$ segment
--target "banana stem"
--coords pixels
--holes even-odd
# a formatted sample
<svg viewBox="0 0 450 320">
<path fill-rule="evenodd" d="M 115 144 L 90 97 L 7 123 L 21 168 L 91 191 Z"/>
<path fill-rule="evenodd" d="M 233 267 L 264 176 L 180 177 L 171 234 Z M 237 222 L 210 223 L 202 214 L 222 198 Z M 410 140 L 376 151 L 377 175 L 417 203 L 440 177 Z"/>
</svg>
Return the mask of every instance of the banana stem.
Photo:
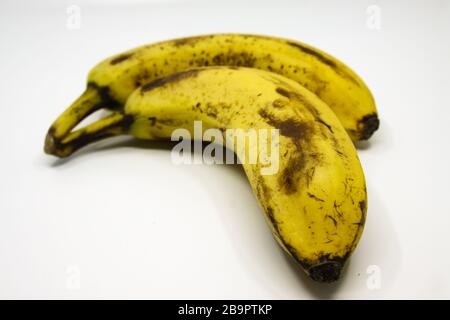
<svg viewBox="0 0 450 320">
<path fill-rule="evenodd" d="M 63 138 L 80 122 L 89 115 L 103 107 L 102 98 L 97 86 L 88 85 L 88 86 L 82 95 L 75 101 L 56 119 L 48 130 L 48 134 L 54 139 L 59 141 Z"/>
<path fill-rule="evenodd" d="M 94 83 L 89 83 L 84 93 L 63 112 L 53 123 L 49 129 L 45 141 L 44 151 L 49 154 L 55 155 L 59 157 L 65 157 L 71 154 L 76 150 L 87 144 L 104 138 L 108 136 L 120 134 L 125 132 L 127 128 L 127 117 L 117 112 L 94 123 L 82 129 L 72 132 L 73 128 L 89 115 L 102 108 L 117 109 L 120 105 L 109 95 L 106 87 L 101 87 Z"/>
<path fill-rule="evenodd" d="M 131 117 L 119 112 L 115 112 L 110 115 L 95 122 L 85 127 L 70 133 L 64 138 L 61 140 L 55 139 L 51 135 L 47 135 L 44 150 L 46 153 L 61 157 L 65 157 L 69 156 L 77 150 L 93 142 L 101 140 L 106 138 L 123 134 L 126 134 L 132 121 Z"/>
</svg>

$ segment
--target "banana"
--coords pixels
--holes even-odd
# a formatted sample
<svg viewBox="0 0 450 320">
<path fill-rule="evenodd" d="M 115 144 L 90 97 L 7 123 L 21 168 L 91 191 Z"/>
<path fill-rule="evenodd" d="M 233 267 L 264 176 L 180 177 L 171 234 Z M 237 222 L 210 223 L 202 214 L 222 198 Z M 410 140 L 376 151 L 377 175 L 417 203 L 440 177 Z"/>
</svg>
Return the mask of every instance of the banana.
<svg viewBox="0 0 450 320">
<path fill-rule="evenodd" d="M 265 36 L 234 34 L 217 34 L 177 39 L 140 47 L 109 58 L 100 63 L 89 72 L 87 89 L 73 104 L 61 118 L 56 120 L 49 130 L 48 139 L 59 141 L 69 133 L 76 123 L 99 108 L 122 109 L 128 97 L 135 89 L 143 84 L 189 68 L 216 65 L 243 66 L 271 71 L 285 76 L 296 81 L 317 95 L 330 106 L 354 141 L 368 139 L 380 125 L 374 100 L 369 90 L 362 80 L 349 68 L 341 62 L 324 52 L 303 43 L 286 39 Z"/>
<path fill-rule="evenodd" d="M 354 145 L 336 116 L 326 104 L 315 95 L 294 81 L 274 73 L 250 68 L 234 67 L 208 67 L 187 70 L 146 84 L 135 90 L 129 97 L 123 109 L 85 127 L 69 133 L 58 145 L 52 140 L 47 140 L 46 152 L 62 157 L 68 156 L 78 149 L 94 141 L 120 134 L 130 134 L 138 138 L 151 140 L 170 139 L 173 131 L 182 128 L 195 135 L 194 121 L 202 121 L 203 130 L 219 128 L 225 138 L 229 129 L 258 130 L 278 130 L 279 135 L 275 150 L 278 150 L 278 170 L 272 174 L 262 174 L 264 165 L 260 160 L 255 163 L 242 161 L 245 172 L 275 238 L 284 250 L 297 261 L 303 270 L 314 280 L 322 282 L 331 282 L 338 279 L 345 262 L 354 250 L 362 233 L 366 217 L 367 199 L 364 175 Z M 231 146 L 240 160 L 260 145 L 248 143 L 242 148 Z"/>
</svg>

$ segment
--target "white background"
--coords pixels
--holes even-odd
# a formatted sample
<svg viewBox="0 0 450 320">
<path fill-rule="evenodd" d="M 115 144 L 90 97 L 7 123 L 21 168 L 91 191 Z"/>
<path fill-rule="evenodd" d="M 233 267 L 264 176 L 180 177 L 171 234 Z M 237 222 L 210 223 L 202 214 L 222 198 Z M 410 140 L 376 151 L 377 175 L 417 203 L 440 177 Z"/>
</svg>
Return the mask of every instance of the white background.
<svg viewBox="0 0 450 320">
<path fill-rule="evenodd" d="M 0 151 L 0 298 L 258 298 L 272 299 L 351 298 L 450 298 L 449 116 L 450 66 L 450 1 L 440 1 L 167 1 L 6 1 L 0 1 Z M 123 138 L 97 143 L 64 162 L 43 154 L 42 150 L 45 133 L 54 118 L 83 91 L 88 70 L 103 58 L 142 44 L 182 36 L 216 32 L 258 33 L 286 37 L 306 42 L 333 54 L 357 71 L 370 87 L 378 104 L 382 126 L 370 142 L 360 146 L 359 153 L 367 178 L 369 197 L 368 219 L 363 237 L 340 282 L 332 285 L 312 283 L 284 254 L 273 239 L 241 168 L 237 166 L 176 166 L 170 162 L 170 150 L 162 143 L 145 143 Z M 73 3 L 81 9 L 80 30 L 67 28 L 67 9 Z M 371 28 L 367 7 L 376 4 L 381 11 L 380 30 Z M 379 289 L 371 287 L 371 270 L 376 270 L 381 280 Z"/>
</svg>

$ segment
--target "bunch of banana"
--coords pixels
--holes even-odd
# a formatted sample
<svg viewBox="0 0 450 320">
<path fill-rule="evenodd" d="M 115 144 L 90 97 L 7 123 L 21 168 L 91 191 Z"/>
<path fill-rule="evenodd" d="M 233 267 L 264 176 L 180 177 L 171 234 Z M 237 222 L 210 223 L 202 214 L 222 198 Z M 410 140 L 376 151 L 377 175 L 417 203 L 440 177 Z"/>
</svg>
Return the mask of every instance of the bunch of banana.
<svg viewBox="0 0 450 320">
<path fill-rule="evenodd" d="M 283 249 L 292 256 L 312 279 L 322 282 L 330 282 L 338 279 L 345 262 L 356 247 L 364 226 L 367 206 L 367 199 L 364 175 L 351 139 L 367 139 L 379 125 L 372 96 L 362 81 L 348 68 L 327 54 L 300 43 L 282 39 L 245 35 L 213 35 L 175 40 L 139 48 L 106 60 L 94 68 L 89 75 L 88 86 L 84 94 L 59 116 L 49 129 L 45 143 L 45 152 L 64 158 L 86 145 L 109 136 L 129 134 L 141 139 L 170 139 L 174 130 L 182 128 L 195 135 L 194 121 L 201 121 L 205 129 L 219 128 L 225 136 L 228 129 L 276 129 L 280 134 L 277 146 L 279 161 L 277 173 L 269 175 L 262 174 L 262 163 L 243 163 L 243 167 L 275 237 Z M 100 108 L 112 109 L 113 113 L 76 131 L 71 130 L 87 116 Z M 234 148 L 237 158 L 244 158 L 259 145 L 246 144 L 244 148 Z"/>
</svg>

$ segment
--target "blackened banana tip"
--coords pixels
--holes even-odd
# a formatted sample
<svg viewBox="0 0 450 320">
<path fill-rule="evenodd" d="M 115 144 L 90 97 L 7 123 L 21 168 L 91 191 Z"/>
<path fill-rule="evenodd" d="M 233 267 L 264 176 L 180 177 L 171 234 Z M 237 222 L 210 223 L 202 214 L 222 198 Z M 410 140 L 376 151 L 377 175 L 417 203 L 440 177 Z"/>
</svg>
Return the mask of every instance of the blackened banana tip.
<svg viewBox="0 0 450 320">
<path fill-rule="evenodd" d="M 53 133 L 53 130 L 49 130 L 45 138 L 44 148 L 44 152 L 47 154 L 55 156 L 60 158 L 64 158 L 70 155 L 70 152 L 66 149 L 61 148 L 58 142 L 57 137 L 56 139 Z"/>
<path fill-rule="evenodd" d="M 371 114 L 362 118 L 359 122 L 362 127 L 361 136 L 361 140 L 368 140 L 379 127 L 380 123 L 379 119 L 377 115 L 378 114 Z"/>
<path fill-rule="evenodd" d="M 53 135 L 49 130 L 45 138 L 44 148 L 44 152 L 48 154 L 53 155 L 56 153 L 56 144 L 55 139 Z"/>
<path fill-rule="evenodd" d="M 328 283 L 337 281 L 340 276 L 342 268 L 343 267 L 341 263 L 334 261 L 328 261 L 318 265 L 312 266 L 309 270 L 309 276 L 314 280 L 320 282 Z"/>
</svg>

